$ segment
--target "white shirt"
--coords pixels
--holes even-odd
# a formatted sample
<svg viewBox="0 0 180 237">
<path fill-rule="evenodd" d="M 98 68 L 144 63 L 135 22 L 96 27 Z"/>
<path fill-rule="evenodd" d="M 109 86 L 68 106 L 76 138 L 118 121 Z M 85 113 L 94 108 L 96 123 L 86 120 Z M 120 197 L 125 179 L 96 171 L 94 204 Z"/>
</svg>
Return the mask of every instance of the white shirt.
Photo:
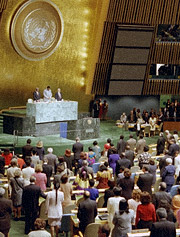
<svg viewBox="0 0 180 237">
<path fill-rule="evenodd" d="M 44 100 L 45 102 L 49 102 L 51 100 L 52 94 L 51 90 L 49 89 L 50 90 L 45 89 L 43 93 L 44 96 Z"/>
</svg>

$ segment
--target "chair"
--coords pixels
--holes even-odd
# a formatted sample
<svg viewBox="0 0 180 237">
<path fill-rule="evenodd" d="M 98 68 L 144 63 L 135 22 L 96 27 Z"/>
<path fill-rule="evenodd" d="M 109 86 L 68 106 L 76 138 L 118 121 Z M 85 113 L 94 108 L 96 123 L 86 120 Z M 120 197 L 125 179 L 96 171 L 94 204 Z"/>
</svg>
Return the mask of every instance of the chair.
<svg viewBox="0 0 180 237">
<path fill-rule="evenodd" d="M 177 189 L 180 185 L 173 185 L 171 188 L 170 193 L 173 198 L 177 193 Z"/>
<path fill-rule="evenodd" d="M 84 237 L 93 237 L 91 236 L 95 237 L 98 237 L 98 232 L 100 224 L 94 223 L 90 224 L 86 227 L 84 234 Z"/>
<path fill-rule="evenodd" d="M 77 206 L 74 204 L 70 205 L 69 205 L 64 208 L 63 213 L 66 214 L 71 214 L 71 210 L 74 210 Z"/>
<path fill-rule="evenodd" d="M 92 165 L 93 173 L 97 173 L 98 172 L 100 163 L 95 163 Z"/>
<path fill-rule="evenodd" d="M 82 197 L 78 199 L 77 204 L 77 208 L 81 202 L 84 201 L 84 197 Z"/>
<path fill-rule="evenodd" d="M 45 199 L 40 205 L 40 213 L 39 218 L 44 219 L 42 220 L 47 220 L 48 218 L 46 214 L 44 213 L 46 212 Z"/>
<path fill-rule="evenodd" d="M 98 198 L 97 208 L 102 208 L 104 203 L 104 195 Z"/>
<path fill-rule="evenodd" d="M 73 214 L 63 214 L 62 216 L 60 230 L 59 228 L 59 232 L 65 232 L 66 236 L 67 237 L 68 237 L 68 233 L 70 232 L 71 228 L 71 216 L 75 215 Z"/>
<path fill-rule="evenodd" d="M 144 137 L 145 137 L 147 133 L 149 138 L 150 136 L 150 126 L 145 126 L 144 131 Z"/>
<path fill-rule="evenodd" d="M 5 236 L 1 231 L 0 233 L 0 237 L 5 237 Z"/>
</svg>

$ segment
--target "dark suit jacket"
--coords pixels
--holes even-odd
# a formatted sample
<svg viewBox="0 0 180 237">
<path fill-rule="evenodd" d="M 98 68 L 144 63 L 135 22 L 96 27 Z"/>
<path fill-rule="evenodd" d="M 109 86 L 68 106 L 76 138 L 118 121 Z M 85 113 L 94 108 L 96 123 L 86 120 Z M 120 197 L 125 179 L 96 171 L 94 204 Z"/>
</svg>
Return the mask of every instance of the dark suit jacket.
<svg viewBox="0 0 180 237">
<path fill-rule="evenodd" d="M 73 144 L 72 150 L 74 154 L 74 158 L 75 160 L 79 160 L 80 158 L 80 154 L 83 150 L 83 144 L 79 143 L 81 142 L 75 142 L 77 143 Z"/>
<path fill-rule="evenodd" d="M 153 175 L 149 173 L 143 173 L 145 174 L 141 174 L 139 177 L 138 182 L 137 180 L 137 185 L 143 193 L 143 191 L 145 191 L 150 192 L 148 193 L 152 194 L 152 192 L 151 188 L 153 180 Z"/>
<path fill-rule="evenodd" d="M 31 156 L 31 151 L 32 153 L 33 147 L 30 145 L 26 144 L 26 145 L 22 147 L 22 151 L 23 157 L 24 160 L 26 156 Z"/>
<path fill-rule="evenodd" d="M 125 153 L 126 158 L 129 160 L 130 160 L 131 164 L 131 166 L 134 166 L 134 152 L 131 150 L 127 150 Z"/>
<path fill-rule="evenodd" d="M 61 101 L 62 99 L 62 93 L 59 94 L 61 95 L 60 97 L 57 91 L 55 94 L 55 98 L 57 101 Z"/>
<path fill-rule="evenodd" d="M 123 139 L 119 139 L 121 140 L 117 143 L 117 151 L 120 156 L 122 152 L 125 152 L 126 144 L 126 143 Z"/>
<path fill-rule="evenodd" d="M 167 200 L 167 201 L 171 206 L 172 199 L 171 195 L 169 195 L 171 194 L 164 191 L 159 191 L 155 193 L 154 192 L 153 199 L 153 203 L 156 209 L 157 209 L 159 205 L 161 200 Z"/>
<path fill-rule="evenodd" d="M 131 177 L 129 178 L 124 177 L 124 178 L 117 180 L 117 186 L 118 186 L 122 188 L 122 192 L 121 196 L 123 197 L 127 200 L 132 198 L 132 192 L 134 188 L 134 181 Z"/>
<path fill-rule="evenodd" d="M 52 175 L 52 166 L 47 164 L 43 164 L 42 169 L 43 167 L 43 171 L 42 172 L 46 174 L 47 178 L 47 182 L 46 186 L 49 187 L 51 186 L 50 178 Z"/>
<path fill-rule="evenodd" d="M 39 101 L 41 97 L 40 94 L 41 93 L 37 94 L 35 90 L 33 93 L 33 99 L 37 101 L 38 99 Z"/>
<path fill-rule="evenodd" d="M 80 221 L 80 225 L 79 226 L 81 231 L 84 232 L 87 225 L 91 223 L 93 223 L 95 222 L 95 218 L 97 214 L 97 205 L 95 201 L 90 200 L 90 198 L 87 199 L 83 201 L 79 204 L 77 217 L 78 217 Z"/>
<path fill-rule="evenodd" d="M 0 173 L 4 175 L 5 167 L 4 169 L 5 165 L 5 158 L 1 156 L 0 157 Z"/>
<path fill-rule="evenodd" d="M 22 206 L 24 207 L 25 211 L 30 212 L 38 212 L 39 204 L 39 198 L 40 196 L 44 198 L 46 198 L 46 195 L 41 191 L 40 187 L 34 184 L 30 184 L 30 185 L 24 187 L 23 191 L 22 200 Z"/>
<path fill-rule="evenodd" d="M 172 222 L 168 221 L 165 219 L 166 220 L 161 220 L 158 222 L 152 224 L 152 227 L 150 237 L 175 237 L 176 235 L 176 231 L 175 224 Z"/>
<path fill-rule="evenodd" d="M 131 168 L 131 164 L 130 160 L 126 159 L 128 158 L 125 158 L 117 160 L 116 165 L 116 176 L 118 176 L 120 168 L 123 167 L 130 169 Z"/>
<path fill-rule="evenodd" d="M 163 137 L 159 137 L 157 141 L 157 155 L 161 154 L 162 153 L 163 153 L 165 146 L 166 139 Z"/>
<path fill-rule="evenodd" d="M 12 201 L 2 197 L 0 197 L 0 232 L 2 232 L 6 230 L 10 229 L 10 224 L 11 218 L 10 214 L 12 213 Z"/>
</svg>

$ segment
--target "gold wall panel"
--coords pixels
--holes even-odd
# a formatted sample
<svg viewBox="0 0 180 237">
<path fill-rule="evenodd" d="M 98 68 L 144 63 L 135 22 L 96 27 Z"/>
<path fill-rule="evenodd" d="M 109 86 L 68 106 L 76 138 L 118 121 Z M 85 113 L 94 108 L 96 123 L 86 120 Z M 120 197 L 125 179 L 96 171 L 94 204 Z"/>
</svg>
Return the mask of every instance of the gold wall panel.
<svg viewBox="0 0 180 237">
<path fill-rule="evenodd" d="M 86 88 L 89 82 L 86 77 L 89 75 L 90 66 L 96 63 L 91 56 L 93 51 L 97 33 L 96 24 L 98 20 L 98 12 L 101 12 L 102 1 L 98 0 L 70 0 L 66 1 L 60 0 L 52 0 L 59 8 L 62 14 L 64 22 L 64 33 L 62 41 L 60 45 L 53 55 L 41 61 L 34 62 L 26 60 L 17 54 L 12 45 L 10 38 L 10 27 L 12 18 L 16 10 L 25 0 L 8 0 L 7 8 L 3 12 L 0 24 L 0 53 L 1 57 L 0 62 L 0 81 L 1 85 L 0 92 L 1 96 L 0 103 L 0 109 L 14 106 L 25 105 L 28 98 L 32 98 L 32 93 L 36 87 L 39 87 L 41 94 L 46 86 L 50 85 L 54 95 L 58 87 L 60 87 L 62 91 L 64 99 L 75 100 L 79 102 L 79 111 L 88 111 L 89 103 L 92 98 L 92 95 L 86 95 Z"/>
</svg>

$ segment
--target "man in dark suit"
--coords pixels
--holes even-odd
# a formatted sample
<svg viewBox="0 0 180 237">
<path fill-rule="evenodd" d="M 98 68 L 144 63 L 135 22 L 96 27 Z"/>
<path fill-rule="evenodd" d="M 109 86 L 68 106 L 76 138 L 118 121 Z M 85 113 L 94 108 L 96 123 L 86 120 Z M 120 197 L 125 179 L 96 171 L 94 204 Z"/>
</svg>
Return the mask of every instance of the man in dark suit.
<svg viewBox="0 0 180 237">
<path fill-rule="evenodd" d="M 175 225 L 174 223 L 167 220 L 167 213 L 165 209 L 166 208 L 158 208 L 156 212 L 157 216 L 157 217 L 159 221 L 152 224 L 152 227 L 150 237 L 176 237 L 176 230 Z"/>
<path fill-rule="evenodd" d="M 84 233 L 85 229 L 88 224 L 93 223 L 95 222 L 95 218 L 97 215 L 97 205 L 95 201 L 91 200 L 90 199 L 90 195 L 89 191 L 85 191 L 84 194 L 84 201 L 82 201 L 79 205 L 78 209 L 78 213 L 77 216 L 80 221 L 79 228 L 82 233 Z"/>
<path fill-rule="evenodd" d="M 170 205 L 171 205 L 172 199 L 171 195 L 165 191 L 167 186 L 165 182 L 161 182 L 159 185 L 159 191 L 154 193 L 153 198 L 153 203 L 156 209 L 157 209 L 161 201 L 162 200 L 166 200 L 169 204 Z"/>
<path fill-rule="evenodd" d="M 47 158 L 44 158 L 44 161 L 42 162 L 44 162 L 42 167 L 43 169 L 43 171 L 42 172 L 46 174 L 47 180 L 46 187 L 51 187 L 51 183 L 50 178 L 52 176 L 53 170 L 52 166 L 48 164 L 48 162 Z"/>
<path fill-rule="evenodd" d="M 124 136 L 122 135 L 121 134 L 119 142 L 117 144 L 117 152 L 120 156 L 122 152 L 125 152 L 126 144 L 126 142 L 124 140 Z"/>
<path fill-rule="evenodd" d="M 59 87 L 57 91 L 55 94 L 55 99 L 58 101 L 62 101 L 62 96 L 61 89 Z"/>
<path fill-rule="evenodd" d="M 161 132 L 159 135 L 159 137 L 157 141 L 157 155 L 159 155 L 163 153 L 164 152 L 166 139 L 164 138 L 164 134 Z"/>
<path fill-rule="evenodd" d="M 27 142 L 28 143 L 24 146 L 22 148 L 23 159 L 27 158 L 25 157 L 27 156 L 31 156 L 32 150 L 33 152 L 33 147 L 31 145 L 31 139 L 28 139 Z"/>
<path fill-rule="evenodd" d="M 31 176 L 30 181 L 30 185 L 24 187 L 23 191 L 22 200 L 22 205 L 25 211 L 25 234 L 27 234 L 31 231 L 29 230 L 34 230 L 34 223 L 38 215 L 39 209 L 39 197 L 42 196 L 40 197 L 46 198 L 46 196 L 41 190 L 39 186 L 35 185 L 35 180 L 37 179 L 33 176 Z"/>
<path fill-rule="evenodd" d="M 142 173 L 139 177 L 139 178 L 137 182 L 137 186 L 139 187 L 142 192 L 145 191 L 149 192 L 150 195 L 152 195 L 152 189 L 153 175 L 148 172 L 148 166 L 144 165 L 142 169 L 142 170 L 144 173 L 143 175 Z"/>
<path fill-rule="evenodd" d="M 76 142 L 77 143 L 73 144 L 72 150 L 74 154 L 75 171 L 75 175 L 77 173 L 78 167 L 78 161 L 80 158 L 80 154 L 83 150 L 83 145 L 84 144 L 80 143 L 80 141 L 79 137 L 76 138 Z"/>
<path fill-rule="evenodd" d="M 134 157 L 135 159 L 134 151 L 131 150 L 129 145 L 126 146 L 125 156 L 129 161 L 130 159 L 131 165 L 132 166 L 134 166 Z"/>
<path fill-rule="evenodd" d="M 33 92 L 33 97 L 34 101 L 40 101 L 40 97 L 42 97 L 40 95 L 39 88 L 35 88 L 37 89 Z"/>
<path fill-rule="evenodd" d="M 115 173 L 116 171 L 116 175 L 117 177 L 120 172 L 120 170 L 123 166 L 123 168 L 127 168 L 130 169 L 131 167 L 131 161 L 129 160 L 125 157 L 125 153 L 121 153 L 120 159 L 116 161 L 116 168 Z"/>
<path fill-rule="evenodd" d="M 2 152 L 0 150 L 0 174 L 4 175 L 5 169 L 5 159 L 2 155 L 1 157 Z"/>
<path fill-rule="evenodd" d="M 12 201 L 5 198 L 3 196 L 5 192 L 5 189 L 1 187 L 0 188 L 0 232 L 1 232 L 6 236 L 8 236 L 8 231 L 9 233 L 11 219 L 12 207 Z"/>
</svg>

